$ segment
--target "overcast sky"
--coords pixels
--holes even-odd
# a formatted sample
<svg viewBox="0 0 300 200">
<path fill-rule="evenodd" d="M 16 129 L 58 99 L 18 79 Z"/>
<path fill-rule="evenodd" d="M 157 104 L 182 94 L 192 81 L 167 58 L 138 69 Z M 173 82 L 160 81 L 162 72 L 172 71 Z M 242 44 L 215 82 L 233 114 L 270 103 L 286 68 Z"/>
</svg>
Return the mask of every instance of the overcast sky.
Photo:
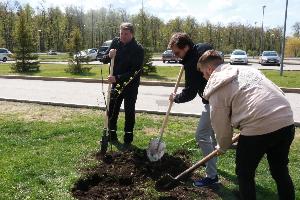
<svg viewBox="0 0 300 200">
<path fill-rule="evenodd" d="M 250 24 L 254 26 L 256 21 L 256 26 L 261 26 L 262 20 L 262 6 L 266 4 L 264 22 L 265 27 L 273 28 L 284 24 L 285 0 L 250 0 L 246 1 L 240 0 L 144 0 L 144 8 L 147 12 L 160 18 L 166 22 L 170 19 L 172 19 L 178 16 L 182 17 L 191 16 L 195 17 L 199 23 L 204 22 L 207 20 L 215 24 L 219 22 L 225 25 L 231 22 L 239 22 L 243 24 Z M 66 6 L 82 6 L 84 10 L 95 9 L 103 7 L 109 7 L 110 4 L 115 8 L 123 8 L 130 14 L 134 14 L 138 12 L 142 5 L 142 0 L 44 0 L 47 6 L 59 6 L 62 10 Z M 287 20 L 287 34 L 291 36 L 292 30 L 292 26 L 296 22 L 300 22 L 300 0 L 289 0 Z M 34 8 L 38 6 L 43 0 L 20 0 L 21 4 L 29 3 Z"/>
</svg>

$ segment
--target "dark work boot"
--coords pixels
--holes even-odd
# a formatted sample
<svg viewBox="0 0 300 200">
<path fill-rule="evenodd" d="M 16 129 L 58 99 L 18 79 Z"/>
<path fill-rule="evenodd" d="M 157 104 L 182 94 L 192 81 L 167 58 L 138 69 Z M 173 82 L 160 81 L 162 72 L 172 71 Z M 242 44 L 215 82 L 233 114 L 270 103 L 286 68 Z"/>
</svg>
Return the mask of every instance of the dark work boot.
<svg viewBox="0 0 300 200">
<path fill-rule="evenodd" d="M 124 144 L 126 145 L 130 145 L 132 143 L 133 139 L 133 132 L 125 132 L 124 139 Z"/>
<path fill-rule="evenodd" d="M 114 143 L 112 142 L 117 142 L 118 141 L 117 134 L 115 130 L 109 130 L 108 139 L 109 142 Z"/>
</svg>

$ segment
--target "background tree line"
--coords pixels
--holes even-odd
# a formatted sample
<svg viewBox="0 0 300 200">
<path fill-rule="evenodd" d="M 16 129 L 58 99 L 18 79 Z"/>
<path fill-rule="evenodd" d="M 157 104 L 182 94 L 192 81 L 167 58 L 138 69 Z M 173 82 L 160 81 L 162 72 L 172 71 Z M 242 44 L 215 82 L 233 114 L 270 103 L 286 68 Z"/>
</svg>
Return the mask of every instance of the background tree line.
<svg viewBox="0 0 300 200">
<path fill-rule="evenodd" d="M 184 18 L 177 17 L 166 22 L 161 19 L 146 12 L 142 9 L 136 14 L 130 15 L 123 9 L 118 9 L 111 7 L 83 12 L 83 8 L 74 6 L 66 7 L 63 11 L 57 7 L 46 8 L 42 3 L 35 9 L 26 4 L 23 8 L 18 1 L 13 2 L 8 0 L 0 3 L 0 46 L 8 49 L 14 51 L 17 45 L 17 38 L 16 34 L 18 27 L 18 12 L 23 9 L 27 18 L 26 26 L 32 36 L 32 41 L 37 52 L 45 52 L 51 49 L 63 52 L 70 51 L 70 41 L 75 31 L 79 30 L 82 48 L 90 48 L 99 47 L 104 41 L 109 40 L 118 35 L 120 23 L 126 21 L 132 22 L 136 29 L 135 38 L 152 52 L 160 52 L 166 49 L 168 44 L 169 39 L 172 33 L 181 31 L 188 33 L 195 42 L 208 42 L 214 45 L 215 48 L 229 54 L 234 49 L 240 48 L 247 51 L 249 55 L 258 55 L 261 50 L 275 50 L 281 53 L 281 46 L 283 27 L 270 28 L 266 28 L 262 31 L 260 26 L 236 23 L 234 22 L 224 26 L 222 23 L 214 24 L 208 21 L 200 23 L 192 16 Z M 300 21 L 293 26 L 294 33 L 293 37 L 287 37 L 286 56 L 300 56 Z"/>
</svg>

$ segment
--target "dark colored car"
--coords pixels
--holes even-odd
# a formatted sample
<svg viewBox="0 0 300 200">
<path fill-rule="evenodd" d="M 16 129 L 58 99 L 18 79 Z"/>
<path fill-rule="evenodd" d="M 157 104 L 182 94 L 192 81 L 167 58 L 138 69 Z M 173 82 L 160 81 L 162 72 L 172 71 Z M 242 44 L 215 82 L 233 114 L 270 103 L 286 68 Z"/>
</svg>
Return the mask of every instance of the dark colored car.
<svg viewBox="0 0 300 200">
<path fill-rule="evenodd" d="M 164 64 L 167 60 L 167 62 L 174 61 L 175 63 L 179 61 L 180 59 L 174 55 L 175 54 L 171 51 L 173 50 L 167 50 L 162 53 L 162 59 Z"/>
<path fill-rule="evenodd" d="M 96 59 L 100 61 L 103 57 L 104 56 L 106 51 L 109 47 L 110 46 L 100 46 L 100 47 L 97 52 L 97 55 Z"/>
<path fill-rule="evenodd" d="M 280 66 L 280 58 L 277 53 L 276 51 L 263 51 L 263 52 L 259 59 L 259 63 L 262 65 L 276 65 Z"/>
<path fill-rule="evenodd" d="M 97 54 L 96 59 L 100 61 L 101 61 L 101 60 L 105 54 L 106 51 L 110 46 L 112 42 L 112 40 L 108 40 L 104 42 L 103 43 L 99 48 L 97 52 Z"/>
</svg>

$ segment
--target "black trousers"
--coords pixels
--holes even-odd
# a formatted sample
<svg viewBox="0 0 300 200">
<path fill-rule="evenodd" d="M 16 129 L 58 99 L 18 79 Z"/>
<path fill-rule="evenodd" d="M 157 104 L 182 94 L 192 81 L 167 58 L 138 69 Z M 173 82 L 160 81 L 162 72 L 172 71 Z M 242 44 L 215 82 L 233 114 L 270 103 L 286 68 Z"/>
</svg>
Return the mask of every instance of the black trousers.
<svg viewBox="0 0 300 200">
<path fill-rule="evenodd" d="M 126 89 L 120 94 L 113 92 L 111 94 L 111 98 L 109 108 L 109 129 L 117 131 L 117 122 L 120 110 L 121 105 L 124 99 L 125 122 L 124 131 L 127 132 L 133 132 L 133 130 L 135 123 L 135 105 L 137 97 L 138 92 L 138 88 L 133 88 L 135 89 L 127 90 Z"/>
<path fill-rule="evenodd" d="M 294 186 L 291 178 L 289 174 L 288 165 L 289 160 L 288 157 L 290 146 L 294 138 L 295 133 L 295 129 L 294 125 L 290 125 L 273 132 L 264 135 L 254 136 L 240 136 L 239 138 L 236 155 L 236 173 L 238 177 L 239 188 L 241 197 L 244 200 L 256 200 L 255 179 L 255 171 L 262 157 L 266 154 L 271 174 L 276 183 L 279 199 L 284 200 L 291 200 L 295 199 L 295 195 Z"/>
</svg>

